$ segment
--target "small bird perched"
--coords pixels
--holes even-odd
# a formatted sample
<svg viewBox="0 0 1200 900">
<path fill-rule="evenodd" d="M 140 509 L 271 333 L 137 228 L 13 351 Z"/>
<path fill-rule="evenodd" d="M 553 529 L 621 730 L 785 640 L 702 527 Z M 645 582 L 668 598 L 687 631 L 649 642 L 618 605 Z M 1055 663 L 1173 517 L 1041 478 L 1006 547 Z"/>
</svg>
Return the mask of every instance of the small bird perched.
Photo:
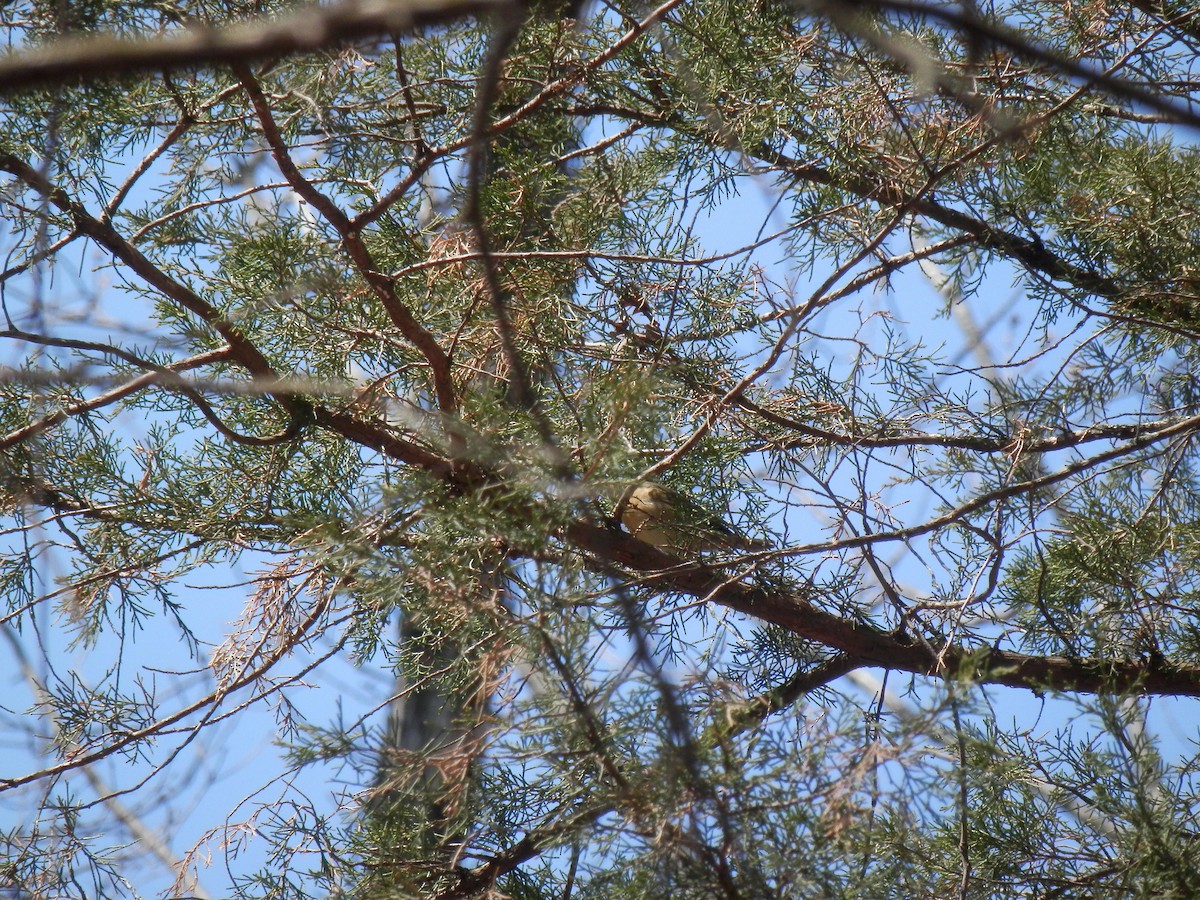
<svg viewBox="0 0 1200 900">
<path fill-rule="evenodd" d="M 630 533 L 658 549 L 681 556 L 713 551 L 752 551 L 766 549 L 770 543 L 747 538 L 682 494 L 665 486 L 643 481 L 629 491 L 620 515 L 622 524 Z"/>
</svg>

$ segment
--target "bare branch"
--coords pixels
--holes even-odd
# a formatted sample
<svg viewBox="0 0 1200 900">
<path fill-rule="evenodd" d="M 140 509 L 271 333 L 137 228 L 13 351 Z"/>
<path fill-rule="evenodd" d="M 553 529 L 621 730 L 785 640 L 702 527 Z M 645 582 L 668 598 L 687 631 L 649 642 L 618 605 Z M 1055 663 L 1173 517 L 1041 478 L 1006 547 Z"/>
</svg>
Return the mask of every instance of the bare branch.
<svg viewBox="0 0 1200 900">
<path fill-rule="evenodd" d="M 310 5 L 280 20 L 261 20 L 221 28 L 191 27 L 179 36 L 131 41 L 107 37 L 65 38 L 45 47 L 17 53 L 0 63 L 0 91 L 63 83 L 85 78 L 248 61 L 292 53 L 317 51 L 348 41 L 370 38 L 427 25 L 442 24 L 464 16 L 487 12 L 498 5 L 497 0 L 345 0 L 329 6 Z"/>
</svg>

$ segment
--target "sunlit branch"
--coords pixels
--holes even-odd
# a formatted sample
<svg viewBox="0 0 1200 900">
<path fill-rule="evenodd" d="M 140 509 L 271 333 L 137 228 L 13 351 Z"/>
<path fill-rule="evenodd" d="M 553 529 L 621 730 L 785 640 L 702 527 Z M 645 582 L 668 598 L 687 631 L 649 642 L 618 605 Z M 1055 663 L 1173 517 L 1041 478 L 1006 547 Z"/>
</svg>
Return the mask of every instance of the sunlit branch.
<svg viewBox="0 0 1200 900">
<path fill-rule="evenodd" d="M 21 51 L 0 62 L 0 92 L 30 86 L 60 84 L 82 78 L 126 74 L 149 70 L 166 70 L 261 59 L 292 53 L 311 52 L 350 41 L 371 38 L 428 24 L 441 24 L 464 16 L 485 12 L 497 6 L 495 0 L 347 0 L 329 5 L 310 5 L 278 20 L 260 20 L 218 28 L 192 26 L 178 35 L 126 41 L 108 36 L 65 38 L 43 48 Z"/>
</svg>

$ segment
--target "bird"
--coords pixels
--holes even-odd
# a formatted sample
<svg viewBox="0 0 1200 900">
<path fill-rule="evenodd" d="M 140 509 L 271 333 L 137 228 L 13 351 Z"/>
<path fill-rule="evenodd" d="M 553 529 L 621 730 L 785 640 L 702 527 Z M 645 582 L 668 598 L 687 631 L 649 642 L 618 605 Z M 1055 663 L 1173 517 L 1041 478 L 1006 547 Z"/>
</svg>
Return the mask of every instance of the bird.
<svg viewBox="0 0 1200 900">
<path fill-rule="evenodd" d="M 625 490 L 627 497 L 620 511 L 620 522 L 632 535 L 663 551 L 682 556 L 714 551 L 754 551 L 767 549 L 769 542 L 747 538 L 721 519 L 715 516 L 678 491 L 660 484 L 645 481 Z"/>
</svg>

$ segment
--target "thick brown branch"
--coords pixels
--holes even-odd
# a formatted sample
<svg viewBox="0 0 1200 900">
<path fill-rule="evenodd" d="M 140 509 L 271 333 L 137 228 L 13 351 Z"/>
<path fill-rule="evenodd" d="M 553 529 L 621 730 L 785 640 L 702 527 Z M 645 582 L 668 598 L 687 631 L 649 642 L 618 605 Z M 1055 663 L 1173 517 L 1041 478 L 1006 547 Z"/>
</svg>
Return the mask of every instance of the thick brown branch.
<svg viewBox="0 0 1200 900">
<path fill-rule="evenodd" d="M 1126 292 L 1113 280 L 1073 265 L 1060 258 L 1039 241 L 1020 236 L 926 197 L 915 197 L 899 185 L 884 180 L 846 173 L 837 173 L 819 164 L 802 162 L 762 145 L 754 155 L 802 181 L 840 188 L 887 206 L 904 207 L 914 214 L 972 236 L 980 247 L 998 252 L 1053 280 L 1065 282 L 1099 296 L 1114 300 Z"/>
<path fill-rule="evenodd" d="M 420 468 L 458 488 L 467 488 L 484 483 L 488 478 L 481 468 L 469 462 L 454 460 L 396 436 L 392 431 L 349 414 L 336 410 L 318 407 L 312 412 L 317 425 L 331 429 L 354 443 L 374 449 L 386 457 Z"/>
<path fill-rule="evenodd" d="M 67 82 L 89 77 L 245 61 L 318 50 L 348 41 L 404 31 L 426 24 L 439 24 L 494 8 L 496 0 L 351 0 L 326 6 L 312 4 L 276 21 L 262 20 L 221 28 L 193 27 L 174 37 L 127 41 L 106 36 L 64 39 L 44 47 L 17 54 L 0 63 L 0 91 Z"/>
<path fill-rule="evenodd" d="M 818 608 L 811 600 L 797 593 L 763 588 L 734 580 L 700 563 L 686 564 L 629 535 L 581 521 L 567 529 L 570 541 L 601 558 L 644 572 L 657 572 L 659 587 L 712 601 L 849 655 L 861 663 L 922 675 L 953 677 L 964 675 L 979 683 L 1004 685 L 1036 691 L 1057 690 L 1091 693 L 1138 692 L 1157 695 L 1200 696 L 1200 668 L 1129 660 L 1073 659 L 1057 656 L 1034 656 L 986 647 L 972 648 L 951 645 L 940 653 L 943 669 L 922 644 L 860 622 L 845 619 Z"/>
<path fill-rule="evenodd" d="M 321 193 L 303 174 L 291 158 L 288 147 L 276 123 L 269 105 L 256 79 L 244 64 L 236 63 L 233 68 L 252 103 L 266 139 L 281 173 L 298 196 L 318 211 L 337 232 L 347 253 L 381 302 L 393 323 L 421 354 L 429 365 L 438 406 L 445 414 L 453 414 L 458 407 L 451 374 L 451 361 L 434 337 L 416 318 L 395 292 L 393 280 L 378 271 L 360 233 L 333 200 Z"/>
</svg>

